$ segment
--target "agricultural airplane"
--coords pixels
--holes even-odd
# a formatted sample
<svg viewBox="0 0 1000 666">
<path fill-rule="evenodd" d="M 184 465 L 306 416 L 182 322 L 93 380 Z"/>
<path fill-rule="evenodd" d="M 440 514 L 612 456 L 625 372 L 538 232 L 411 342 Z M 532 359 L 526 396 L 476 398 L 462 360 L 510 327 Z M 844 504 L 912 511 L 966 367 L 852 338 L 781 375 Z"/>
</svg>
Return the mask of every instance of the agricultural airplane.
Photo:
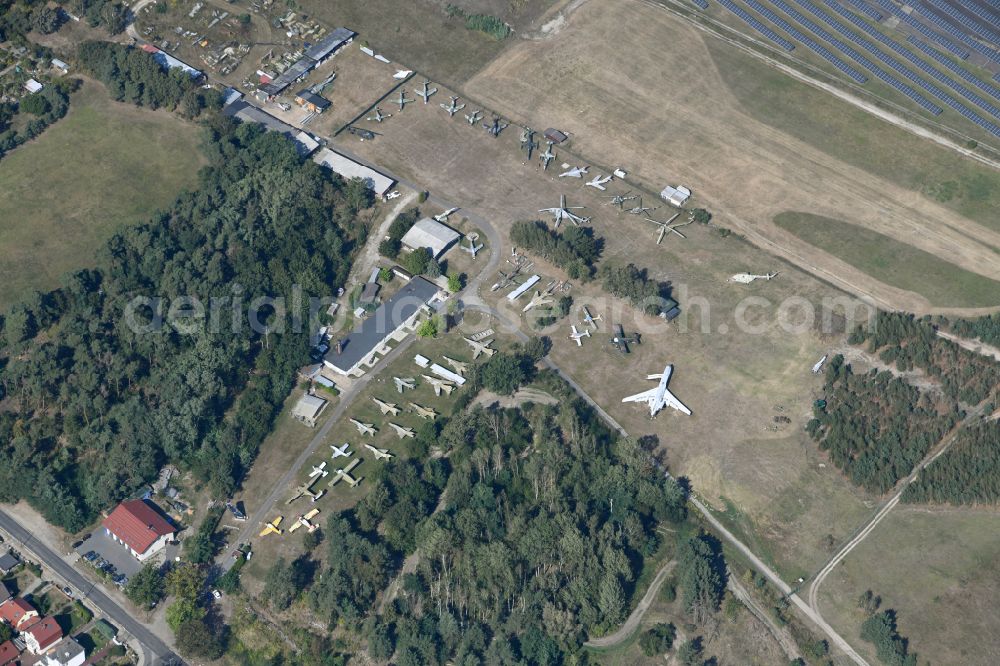
<svg viewBox="0 0 1000 666">
<path fill-rule="evenodd" d="M 355 478 L 349 473 L 361 462 L 361 458 L 355 458 L 345 467 L 337 470 L 333 479 L 329 482 L 328 486 L 333 486 L 341 480 L 343 480 L 351 486 L 356 487 L 362 479 L 361 477 Z"/>
<path fill-rule="evenodd" d="M 322 490 L 317 493 L 311 491 L 312 487 L 318 479 L 315 477 L 311 477 L 310 480 L 296 488 L 292 497 L 286 501 L 286 504 L 290 504 L 303 496 L 309 496 L 313 503 L 322 497 L 324 493 Z"/>
<path fill-rule="evenodd" d="M 602 320 L 602 315 L 598 314 L 596 317 L 592 316 L 589 310 L 585 305 L 582 309 L 583 310 L 584 316 L 583 323 L 591 325 L 596 331 L 597 327 L 596 322 Z"/>
<path fill-rule="evenodd" d="M 624 354 L 631 353 L 628 344 L 631 343 L 639 344 L 640 340 L 639 336 L 629 337 L 625 336 L 623 328 L 621 324 L 615 324 L 615 333 L 610 341 L 618 350 Z"/>
<path fill-rule="evenodd" d="M 445 223 L 450 215 L 460 209 L 457 207 L 453 207 L 437 215 L 432 216 L 434 220 L 440 223 Z"/>
<path fill-rule="evenodd" d="M 414 91 L 415 93 L 423 99 L 425 105 L 428 103 L 429 97 L 437 92 L 437 88 L 429 88 L 430 81 L 424 79 L 422 90 Z"/>
<path fill-rule="evenodd" d="M 305 514 L 298 517 L 293 525 L 289 528 L 288 532 L 291 533 L 301 527 L 305 527 L 311 533 L 317 530 L 319 526 L 310 522 L 310 520 L 320 513 L 319 509 L 314 508 Z"/>
<path fill-rule="evenodd" d="M 554 144 L 548 140 L 545 152 L 540 154 L 540 161 L 542 162 L 544 170 L 547 170 L 550 162 L 555 158 L 555 154 L 550 150 Z"/>
<path fill-rule="evenodd" d="M 360 434 L 364 435 L 366 434 L 373 437 L 377 429 L 373 427 L 373 424 L 369 424 L 358 421 L 352 418 L 350 422 L 356 426 Z"/>
<path fill-rule="evenodd" d="M 602 191 L 604 191 L 607 189 L 603 186 L 612 180 L 613 176 L 604 176 L 596 175 L 592 180 L 585 183 L 585 186 L 589 186 Z"/>
<path fill-rule="evenodd" d="M 509 123 L 502 123 L 501 118 L 502 117 L 494 115 L 492 123 L 483 123 L 483 126 L 489 134 L 495 138 L 498 137 L 501 132 L 509 126 Z"/>
<path fill-rule="evenodd" d="M 425 375 L 421 375 L 429 384 L 433 386 L 436 396 L 440 396 L 442 391 L 449 396 L 456 386 L 448 381 L 432 377 Z"/>
<path fill-rule="evenodd" d="M 279 516 L 272 521 L 267 523 L 266 523 L 262 531 L 259 533 L 259 537 L 264 537 L 272 533 L 275 533 L 280 535 L 284 533 L 279 527 L 283 519 L 283 516 Z"/>
<path fill-rule="evenodd" d="M 582 178 L 582 176 L 588 173 L 589 166 L 585 166 L 583 167 L 575 167 L 571 169 L 560 174 L 559 173 L 559 178 L 566 177 Z"/>
<path fill-rule="evenodd" d="M 569 335 L 570 339 L 574 340 L 578 346 L 582 346 L 582 337 L 590 337 L 590 329 L 586 329 L 582 332 L 578 332 L 575 325 L 571 325 L 572 332 L 570 336 Z"/>
<path fill-rule="evenodd" d="M 316 466 L 313 466 L 311 471 L 309 474 L 309 478 L 325 477 L 330 473 L 325 469 L 327 464 L 325 461 Z"/>
<path fill-rule="evenodd" d="M 536 291 L 534 296 L 526 305 L 521 312 L 526 312 L 531 309 L 539 306 L 552 304 L 553 300 L 547 293 L 543 295 L 540 291 Z"/>
<path fill-rule="evenodd" d="M 572 213 L 571 210 L 586 208 L 584 206 L 568 207 L 566 204 L 566 199 L 565 195 L 561 195 L 560 206 L 538 210 L 538 212 L 546 212 L 554 214 L 554 223 L 557 227 L 563 220 L 570 220 L 575 226 L 589 221 L 590 217 L 582 217 Z"/>
<path fill-rule="evenodd" d="M 434 420 L 438 414 L 436 411 L 431 408 L 424 407 L 410 401 L 409 405 L 414 412 L 420 417 L 425 419 Z"/>
<path fill-rule="evenodd" d="M 448 113 L 451 118 L 459 111 L 465 108 L 466 104 L 457 105 L 459 97 L 455 96 L 452 96 L 450 105 L 440 104 L 440 107 Z"/>
<path fill-rule="evenodd" d="M 472 126 L 477 125 L 478 121 L 482 119 L 482 114 L 481 110 L 477 110 L 469 114 L 465 114 L 464 116 L 469 125 Z"/>
<path fill-rule="evenodd" d="M 404 108 L 405 104 L 413 102 L 415 100 L 407 99 L 405 97 L 405 90 L 401 90 L 399 96 L 398 100 L 394 101 L 399 107 L 401 112 Z"/>
<path fill-rule="evenodd" d="M 460 375 L 464 376 L 467 371 L 468 363 L 459 361 L 443 355 L 443 360 L 454 369 L 454 371 Z"/>
<path fill-rule="evenodd" d="M 393 377 L 394 382 L 399 393 L 403 393 L 405 389 L 411 389 L 411 390 L 415 388 L 415 380 L 412 378 L 405 378 Z"/>
<path fill-rule="evenodd" d="M 374 115 L 367 118 L 367 120 L 376 122 L 380 123 L 389 118 L 392 117 L 392 114 L 382 114 L 380 109 L 377 105 L 374 110 Z"/>
<path fill-rule="evenodd" d="M 376 459 L 381 460 L 387 460 L 392 458 L 394 456 L 386 449 L 377 448 L 367 444 L 364 446 L 371 451 L 375 455 Z"/>
<path fill-rule="evenodd" d="M 662 374 L 652 374 L 647 376 L 648 379 L 660 379 L 658 386 L 647 391 L 624 398 L 621 402 L 646 402 L 650 409 L 651 418 L 666 406 L 670 407 L 690 416 L 692 412 L 670 392 L 667 387 L 673 368 L 671 364 L 667 364 Z"/>
<path fill-rule="evenodd" d="M 353 454 L 348 450 L 350 444 L 346 442 L 339 447 L 333 445 L 329 445 L 332 450 L 331 458 L 335 459 L 339 457 L 348 457 Z"/>
<path fill-rule="evenodd" d="M 477 359 L 480 355 L 484 353 L 488 356 L 492 356 L 496 351 L 488 346 L 493 342 L 493 339 L 486 340 L 485 342 L 479 342 L 467 337 L 462 338 L 473 348 L 473 360 Z"/>
<path fill-rule="evenodd" d="M 389 425 L 396 433 L 399 439 L 410 438 L 414 438 L 415 432 L 410 428 L 406 427 L 390 422 Z"/>
<path fill-rule="evenodd" d="M 394 403 L 388 403 L 372 396 L 372 399 L 380 409 L 383 415 L 391 414 L 393 416 L 397 416 L 400 410 Z"/>
<path fill-rule="evenodd" d="M 469 242 L 469 246 L 460 245 L 461 249 L 471 255 L 474 260 L 477 254 L 484 246 L 483 244 L 475 245 L 475 239 L 470 236 L 467 236 Z"/>
</svg>

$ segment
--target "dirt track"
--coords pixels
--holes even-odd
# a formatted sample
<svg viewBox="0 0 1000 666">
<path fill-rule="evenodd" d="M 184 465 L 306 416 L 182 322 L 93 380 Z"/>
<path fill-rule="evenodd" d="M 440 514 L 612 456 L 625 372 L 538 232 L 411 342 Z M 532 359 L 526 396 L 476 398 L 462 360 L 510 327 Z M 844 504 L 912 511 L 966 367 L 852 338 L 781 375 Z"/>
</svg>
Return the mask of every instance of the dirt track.
<svg viewBox="0 0 1000 666">
<path fill-rule="evenodd" d="M 552 39 L 518 43 L 466 84 L 467 92 L 517 121 L 540 127 L 557 126 L 572 133 L 575 152 L 600 158 L 608 167 L 622 165 L 649 188 L 658 189 L 666 182 L 683 182 L 693 188 L 700 203 L 720 212 L 719 222 L 738 229 L 756 243 L 788 257 L 802 267 L 852 291 L 868 294 L 879 304 L 920 312 L 932 309 L 924 297 L 886 285 L 776 227 L 770 220 L 780 211 L 801 210 L 861 224 L 991 278 L 1000 279 L 1000 265 L 989 245 L 1000 248 L 1000 234 L 974 223 L 913 192 L 837 160 L 743 113 L 719 76 L 701 33 L 662 10 L 637 1 L 624 3 L 585 3 L 569 16 Z"/>
</svg>

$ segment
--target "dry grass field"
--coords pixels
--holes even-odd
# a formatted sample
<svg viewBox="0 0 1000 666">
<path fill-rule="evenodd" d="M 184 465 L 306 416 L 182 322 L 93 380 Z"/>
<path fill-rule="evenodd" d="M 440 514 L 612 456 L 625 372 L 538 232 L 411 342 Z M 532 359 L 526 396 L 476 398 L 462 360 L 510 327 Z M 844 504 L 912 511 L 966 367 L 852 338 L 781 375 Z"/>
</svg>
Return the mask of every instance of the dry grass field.
<svg viewBox="0 0 1000 666">
<path fill-rule="evenodd" d="M 555 126 L 571 133 L 574 151 L 628 169 L 636 179 L 657 190 L 667 183 L 685 183 L 695 191 L 699 203 L 719 212 L 719 222 L 735 227 L 758 244 L 847 289 L 871 295 L 881 303 L 919 312 L 933 309 L 925 297 L 877 282 L 856 268 L 774 226 L 772 217 L 786 210 L 806 210 L 867 227 L 906 242 L 970 271 L 996 279 L 1000 276 L 1000 262 L 995 261 L 1000 235 L 996 228 L 975 223 L 914 190 L 862 170 L 744 112 L 716 67 L 713 53 L 730 48 L 716 43 L 709 49 L 700 33 L 657 7 L 638 2 L 610 3 L 589 2 L 580 6 L 552 39 L 518 43 L 464 85 L 465 92 L 516 120 L 538 127 Z M 841 103 L 825 95 L 821 104 L 834 109 Z M 811 131 L 825 131 L 819 122 Z"/>
<path fill-rule="evenodd" d="M 1000 543 L 1000 515 L 990 509 L 971 509 L 927 508 L 901 505 L 831 573 L 820 592 L 820 607 L 828 621 L 856 647 L 863 648 L 875 662 L 873 647 L 857 638 L 864 615 L 855 602 L 866 589 L 882 596 L 882 608 L 896 609 L 898 615 L 899 633 L 910 640 L 910 650 L 919 653 L 919 663 L 979 665 L 995 664 L 1000 650 L 1000 618 L 994 606 L 1000 592 L 1000 572 L 997 568 L 997 554 Z"/>
</svg>

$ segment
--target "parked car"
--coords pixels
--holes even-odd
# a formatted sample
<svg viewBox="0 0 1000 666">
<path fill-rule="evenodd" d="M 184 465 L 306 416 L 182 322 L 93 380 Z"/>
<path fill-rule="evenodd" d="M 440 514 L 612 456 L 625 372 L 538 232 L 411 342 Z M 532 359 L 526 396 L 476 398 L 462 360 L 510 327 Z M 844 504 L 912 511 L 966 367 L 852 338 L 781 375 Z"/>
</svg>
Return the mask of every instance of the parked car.
<svg viewBox="0 0 1000 666">
<path fill-rule="evenodd" d="M 69 587 L 65 585 L 62 589 L 62 592 L 68 597 L 72 599 L 74 596 L 73 590 Z"/>
<path fill-rule="evenodd" d="M 222 594 L 218 589 L 214 589 L 213 591 L 212 589 L 212 595 L 216 600 L 221 599 L 222 595 Z"/>
<path fill-rule="evenodd" d="M 83 557 L 84 560 L 88 562 L 94 562 L 98 558 L 98 554 L 92 550 L 86 553 Z"/>
</svg>

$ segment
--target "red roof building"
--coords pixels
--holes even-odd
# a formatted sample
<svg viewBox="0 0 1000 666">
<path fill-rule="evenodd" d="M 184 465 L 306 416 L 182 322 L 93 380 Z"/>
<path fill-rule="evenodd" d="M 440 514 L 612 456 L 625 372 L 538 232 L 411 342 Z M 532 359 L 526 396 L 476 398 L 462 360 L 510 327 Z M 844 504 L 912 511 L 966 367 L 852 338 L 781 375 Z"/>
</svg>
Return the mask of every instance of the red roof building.
<svg viewBox="0 0 1000 666">
<path fill-rule="evenodd" d="M 14 663 L 17 659 L 19 652 L 18 650 L 10 640 L 0 644 L 0 666 L 7 666 Z"/>
<path fill-rule="evenodd" d="M 29 650 L 34 654 L 40 654 L 60 640 L 63 636 L 62 630 L 53 617 L 45 617 L 31 625 L 28 629 L 22 632 L 22 637 Z"/>
<path fill-rule="evenodd" d="M 102 524 L 108 534 L 128 548 L 134 556 L 142 561 L 161 549 L 177 530 L 155 510 L 152 505 L 143 500 L 131 500 L 122 503 L 112 511 Z"/>
<path fill-rule="evenodd" d="M 17 631 L 23 630 L 27 626 L 34 620 L 38 618 L 39 615 L 36 609 L 22 598 L 18 597 L 0 604 L 0 620 L 4 621 Z"/>
</svg>

